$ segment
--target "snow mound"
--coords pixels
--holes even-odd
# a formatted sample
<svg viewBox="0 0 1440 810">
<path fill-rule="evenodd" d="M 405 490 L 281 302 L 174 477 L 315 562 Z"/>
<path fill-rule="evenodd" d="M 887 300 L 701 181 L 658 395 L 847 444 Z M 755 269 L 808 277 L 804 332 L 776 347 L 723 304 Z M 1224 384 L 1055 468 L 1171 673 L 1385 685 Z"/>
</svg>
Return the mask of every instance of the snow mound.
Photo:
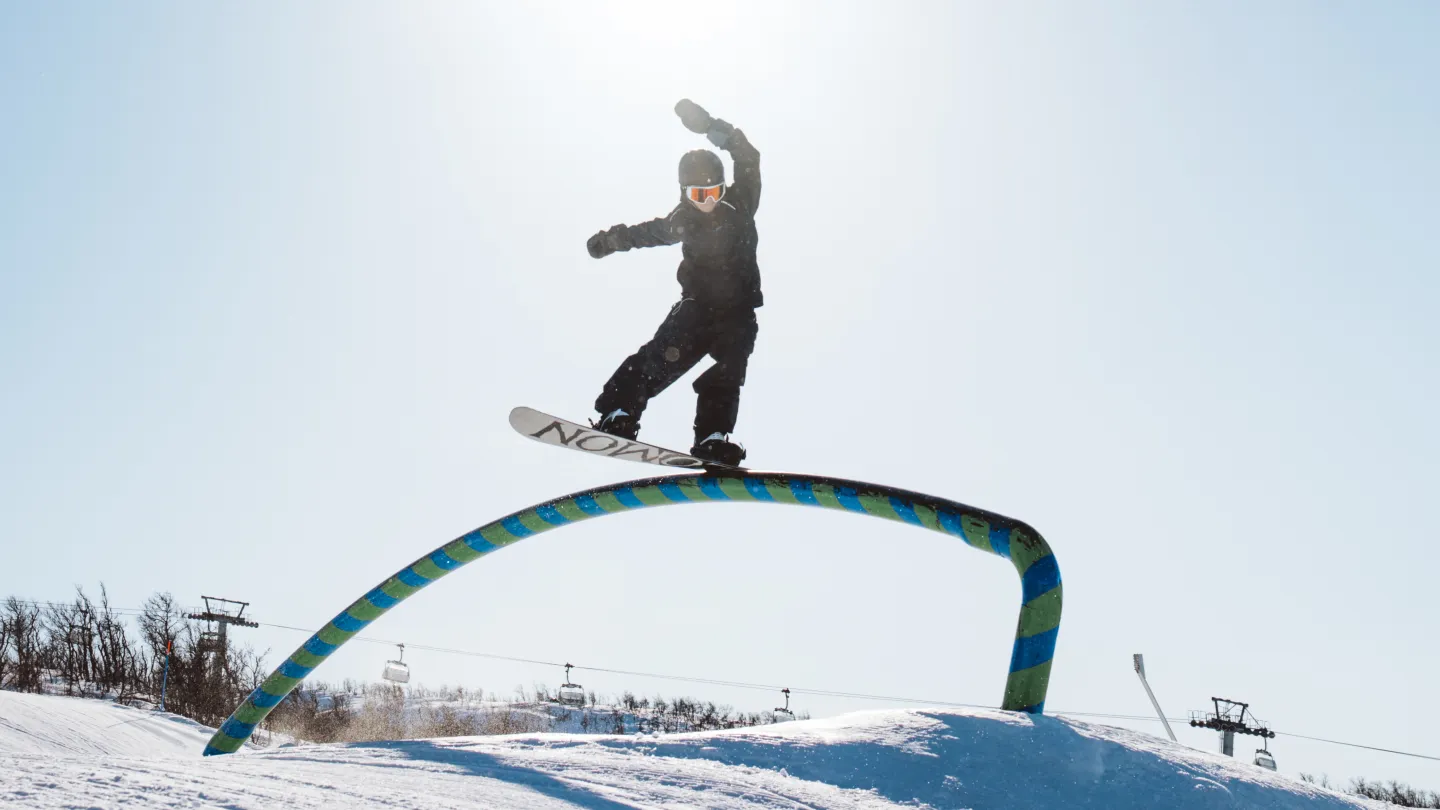
<svg viewBox="0 0 1440 810">
<path fill-rule="evenodd" d="M 127 707 L 107 700 L 91 699 L 0 691 L 0 754 L 73 755 L 122 755 L 156 757 L 193 757 L 203 748 L 213 731 L 180 716 Z"/>
<path fill-rule="evenodd" d="M 57 733 L 61 747 L 25 754 L 12 739 L 49 739 L 44 732 L 21 726 L 65 713 L 31 714 L 16 724 L 10 708 L 20 704 L 7 695 L 0 705 L 0 806 L 59 807 L 396 808 L 586 808 L 590 810 L 673 807 L 740 808 L 958 808 L 1021 810 L 1059 808 L 1122 810 L 1238 808 L 1379 808 L 1378 804 L 1339 795 L 1236 760 L 1187 748 L 1149 735 L 1065 719 L 980 711 L 877 711 L 753 728 L 683 734 L 621 736 L 546 734 L 287 747 L 202 759 L 203 735 L 196 734 L 183 759 L 142 734 L 131 751 L 115 751 L 116 727 L 90 727 L 113 742 L 91 746 Z M 143 720 L 121 709 L 114 719 Z"/>
</svg>

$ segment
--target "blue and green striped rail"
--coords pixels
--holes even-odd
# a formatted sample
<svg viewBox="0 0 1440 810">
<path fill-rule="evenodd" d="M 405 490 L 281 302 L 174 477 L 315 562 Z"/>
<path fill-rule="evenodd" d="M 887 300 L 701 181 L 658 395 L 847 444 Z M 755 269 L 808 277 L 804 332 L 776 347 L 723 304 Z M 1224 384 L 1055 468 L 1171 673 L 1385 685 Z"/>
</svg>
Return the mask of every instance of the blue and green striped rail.
<svg viewBox="0 0 1440 810">
<path fill-rule="evenodd" d="M 309 674 L 355 634 L 430 583 L 475 560 L 532 535 L 596 517 L 663 505 L 720 502 L 766 502 L 826 508 L 891 519 L 959 537 L 973 547 L 1010 559 L 1022 581 L 1022 601 L 1002 709 L 1032 713 L 1043 712 L 1062 607 L 1061 576 L 1054 556 L 1042 536 L 1025 523 L 943 499 L 876 484 L 806 475 L 749 471 L 734 475 L 695 473 L 633 480 L 565 496 L 510 515 L 471 531 L 410 564 L 350 605 L 302 645 L 241 704 L 213 736 L 204 751 L 206 756 L 236 752 L 259 724 Z"/>
</svg>

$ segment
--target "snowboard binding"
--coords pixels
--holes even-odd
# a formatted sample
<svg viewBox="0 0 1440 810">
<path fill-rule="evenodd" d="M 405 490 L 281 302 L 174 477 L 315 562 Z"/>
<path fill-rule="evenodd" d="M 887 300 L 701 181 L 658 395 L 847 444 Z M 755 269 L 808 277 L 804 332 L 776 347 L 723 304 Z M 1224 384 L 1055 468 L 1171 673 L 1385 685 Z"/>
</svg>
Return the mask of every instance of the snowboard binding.
<svg viewBox="0 0 1440 810">
<path fill-rule="evenodd" d="M 702 461 L 708 461 L 731 467 L 739 467 L 746 456 L 746 451 L 742 444 L 730 440 L 729 434 L 715 432 L 695 444 L 691 449 L 690 455 Z"/>
<path fill-rule="evenodd" d="M 622 409 L 618 409 L 602 416 L 598 422 L 592 421 L 591 425 L 595 430 L 632 441 L 637 439 L 640 428 L 639 420 Z"/>
</svg>

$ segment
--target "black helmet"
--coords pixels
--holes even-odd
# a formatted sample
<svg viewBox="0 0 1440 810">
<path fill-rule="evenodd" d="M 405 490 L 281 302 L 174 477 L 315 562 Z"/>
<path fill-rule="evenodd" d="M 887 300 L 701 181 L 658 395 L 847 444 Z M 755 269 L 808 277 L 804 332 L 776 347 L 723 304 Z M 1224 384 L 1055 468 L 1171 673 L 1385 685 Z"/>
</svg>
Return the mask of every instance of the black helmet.
<svg viewBox="0 0 1440 810">
<path fill-rule="evenodd" d="M 719 156 L 710 150 L 698 149 L 684 154 L 680 160 L 678 170 L 679 182 L 681 186 L 707 186 L 724 184 L 724 165 Z"/>
</svg>

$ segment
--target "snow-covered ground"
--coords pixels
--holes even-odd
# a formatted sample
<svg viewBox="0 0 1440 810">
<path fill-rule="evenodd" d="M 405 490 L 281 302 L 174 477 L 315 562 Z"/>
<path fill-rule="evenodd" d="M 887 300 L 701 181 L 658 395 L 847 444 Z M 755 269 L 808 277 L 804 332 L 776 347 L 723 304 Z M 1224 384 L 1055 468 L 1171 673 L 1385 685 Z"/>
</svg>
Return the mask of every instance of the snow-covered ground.
<svg viewBox="0 0 1440 810">
<path fill-rule="evenodd" d="M 1335 794 L 1250 765 L 1132 731 L 1055 718 L 980 711 L 879 711 L 747 729 L 662 736 L 614 736 L 549 734 L 336 745 L 299 745 L 211 758 L 199 757 L 209 731 L 181 719 L 98 701 L 0 692 L 0 806 L 31 808 L 424 808 L 787 808 L 1103 808 L 1113 810 L 1164 808 L 1375 808 L 1379 805 Z"/>
<path fill-rule="evenodd" d="M 107 700 L 96 700 L 0 691 L 0 762 L 12 755 L 32 755 L 45 758 L 63 757 L 90 758 L 107 755 L 150 757 L 193 757 L 204 745 L 214 731 L 181 716 L 126 707 Z M 5 776 L 0 772 L 0 784 L 4 784 Z"/>
</svg>

